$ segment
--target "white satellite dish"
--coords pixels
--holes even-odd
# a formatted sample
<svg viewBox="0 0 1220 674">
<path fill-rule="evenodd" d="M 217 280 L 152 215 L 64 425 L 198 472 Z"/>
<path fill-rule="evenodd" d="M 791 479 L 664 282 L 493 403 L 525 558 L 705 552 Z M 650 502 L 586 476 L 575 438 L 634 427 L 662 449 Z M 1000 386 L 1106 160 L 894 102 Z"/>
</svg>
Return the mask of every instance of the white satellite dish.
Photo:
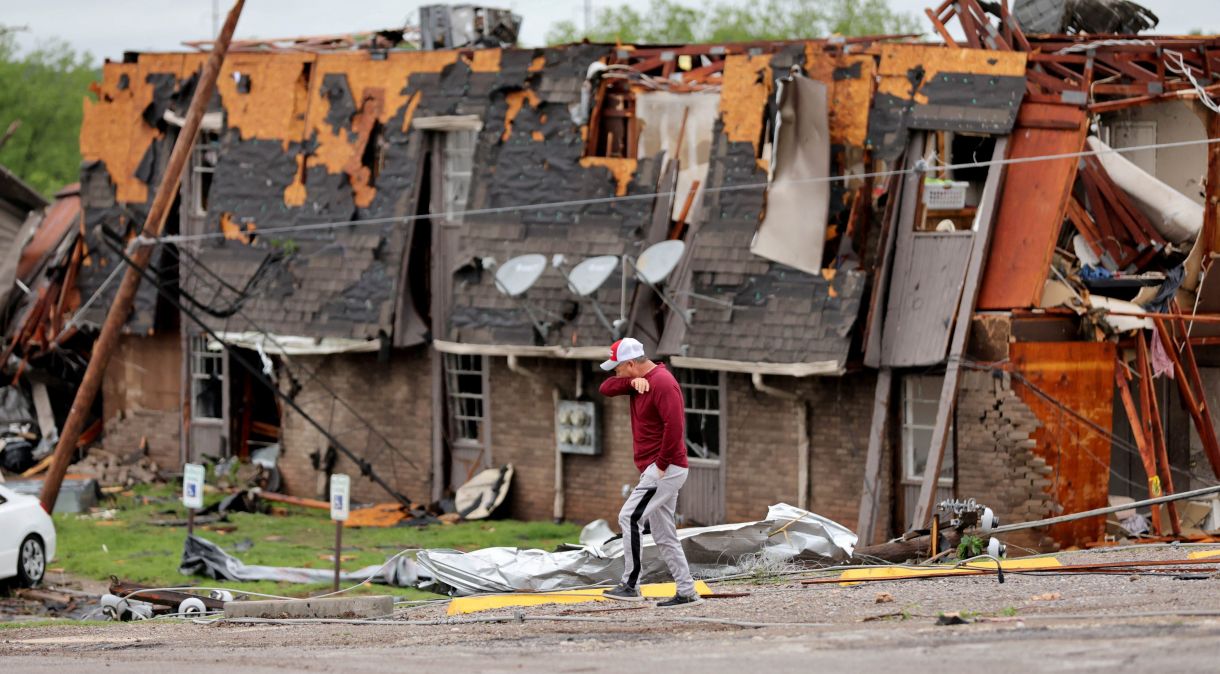
<svg viewBox="0 0 1220 674">
<path fill-rule="evenodd" d="M 537 281 L 546 268 L 546 257 L 540 254 L 527 254 L 510 259 L 495 271 L 496 284 L 501 291 L 510 297 L 518 297 L 530 289 Z"/>
<path fill-rule="evenodd" d="M 568 275 L 569 289 L 576 294 L 582 297 L 588 297 L 597 291 L 608 279 L 618 266 L 618 257 L 611 255 L 605 255 L 586 259 L 576 265 Z"/>
<path fill-rule="evenodd" d="M 553 257 L 552 264 L 565 278 L 568 290 L 581 299 L 589 301 L 599 321 L 610 331 L 614 338 L 618 340 L 619 334 L 614 325 L 609 322 L 599 304 L 595 295 L 597 291 L 608 279 L 618 265 L 618 257 L 611 255 L 598 256 L 586 259 L 577 264 L 570 273 L 564 270 L 565 256 L 557 255 Z"/>
<path fill-rule="evenodd" d="M 651 285 L 661 284 L 673 271 L 681 259 L 685 249 L 685 243 L 680 240 L 666 240 L 651 246 L 641 254 L 634 264 L 638 278 Z"/>
</svg>

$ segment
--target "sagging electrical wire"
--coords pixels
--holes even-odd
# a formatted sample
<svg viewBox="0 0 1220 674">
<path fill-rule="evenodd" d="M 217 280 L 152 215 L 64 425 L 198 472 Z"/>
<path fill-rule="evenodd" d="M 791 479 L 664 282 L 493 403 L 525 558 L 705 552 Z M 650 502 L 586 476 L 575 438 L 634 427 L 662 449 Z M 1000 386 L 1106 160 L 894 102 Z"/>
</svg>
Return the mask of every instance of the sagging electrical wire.
<svg viewBox="0 0 1220 674">
<path fill-rule="evenodd" d="M 262 228 L 250 233 L 258 236 L 287 232 L 299 232 L 391 224 L 395 225 L 439 218 L 454 220 L 468 217 L 551 210 L 647 200 L 663 197 L 682 196 L 673 190 L 628 195 L 580 199 L 450 211 L 434 213 L 348 220 Z M 1121 148 L 1088 149 L 1076 152 L 998 159 L 933 166 L 925 161 L 908 168 L 781 181 L 787 184 L 831 183 L 923 173 L 933 170 L 977 168 L 1006 165 L 1016 165 L 1117 153 L 1131 153 L 1149 150 L 1212 145 L 1220 142 L 1219 138 L 1158 143 Z M 162 243 L 175 243 L 225 238 L 223 231 L 197 234 L 161 236 L 156 240 Z M 756 190 L 769 188 L 775 183 L 761 182 L 702 188 L 705 194 Z"/>
</svg>

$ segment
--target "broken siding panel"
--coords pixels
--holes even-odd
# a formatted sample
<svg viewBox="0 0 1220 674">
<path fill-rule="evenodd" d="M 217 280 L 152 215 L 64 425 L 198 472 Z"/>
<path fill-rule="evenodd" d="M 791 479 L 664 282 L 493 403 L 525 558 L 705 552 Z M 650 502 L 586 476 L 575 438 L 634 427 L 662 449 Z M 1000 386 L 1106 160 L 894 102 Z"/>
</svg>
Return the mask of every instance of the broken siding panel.
<svg viewBox="0 0 1220 674">
<path fill-rule="evenodd" d="M 829 88 L 829 99 L 832 103 L 828 111 L 830 137 L 832 144 L 864 148 L 867 141 L 869 112 L 871 107 L 877 63 L 873 56 L 865 55 L 827 54 L 817 49 L 817 45 L 811 42 L 806 55 L 805 68 L 809 77 L 825 83 Z"/>
<path fill-rule="evenodd" d="M 1038 307 L 1077 171 L 1078 158 L 1066 158 L 1011 164 L 1007 168 L 991 245 L 977 306 L 977 310 L 1002 310 Z M 1009 159 L 1077 153 L 1082 150 L 1087 132 L 1085 111 L 1073 106 L 1039 103 L 1027 103 L 1022 106 L 1016 129 L 1011 137 Z"/>
<path fill-rule="evenodd" d="M 95 91 L 99 100 L 85 99 L 80 139 L 82 158 L 87 162 L 104 162 L 114 184 L 116 200 L 127 203 L 145 203 L 149 200 L 148 184 L 136 178 L 136 170 L 153 140 L 159 136 L 159 132 L 144 121 L 143 113 L 152 100 L 152 88 L 145 80 L 146 69 L 139 64 L 111 63 L 103 67 L 102 82 Z"/>
<path fill-rule="evenodd" d="M 225 114 L 226 127 L 237 131 L 242 141 L 255 139 L 279 141 L 286 150 L 289 143 L 303 141 L 310 80 L 309 73 L 316 56 L 302 53 L 268 54 L 235 53 L 228 55 L 217 82 L 217 89 Z"/>
<path fill-rule="evenodd" d="M 774 88 L 770 62 L 772 57 L 769 53 L 754 56 L 730 55 L 726 57 L 723 71 L 720 110 L 724 131 L 730 142 L 750 142 L 757 153 L 763 130 L 763 111 Z"/>
<path fill-rule="evenodd" d="M 952 331 L 974 238 L 970 232 L 939 233 L 900 232 L 882 337 L 883 347 L 882 365 L 893 367 L 928 366 L 944 361 L 950 335 Z"/>
<path fill-rule="evenodd" d="M 1026 55 L 1022 52 L 1007 52 L 967 49 L 949 49 L 936 45 L 883 44 L 878 47 L 880 56 L 878 85 L 869 122 L 868 141 L 879 159 L 893 160 L 903 151 L 908 129 L 947 130 L 1000 135 L 1010 132 L 1025 91 Z"/>
<path fill-rule="evenodd" d="M 1113 414 L 1115 345 L 1107 342 L 1054 342 L 1040 343 L 1018 342 L 1011 345 L 1010 357 L 1018 373 L 1045 395 L 1041 395 L 1020 379 L 1014 378 L 1013 389 L 1037 416 L 1042 426 L 1030 435 L 1035 442 L 1034 453 L 1052 468 L 1050 493 L 1063 512 L 1072 514 L 1108 505 Z M 1101 516 L 1052 526 L 1048 533 L 1061 547 L 1080 546 L 1087 542 L 1102 540 L 1106 520 Z M 1096 429 L 1077 419 L 1077 415 L 1089 421 Z"/>
</svg>

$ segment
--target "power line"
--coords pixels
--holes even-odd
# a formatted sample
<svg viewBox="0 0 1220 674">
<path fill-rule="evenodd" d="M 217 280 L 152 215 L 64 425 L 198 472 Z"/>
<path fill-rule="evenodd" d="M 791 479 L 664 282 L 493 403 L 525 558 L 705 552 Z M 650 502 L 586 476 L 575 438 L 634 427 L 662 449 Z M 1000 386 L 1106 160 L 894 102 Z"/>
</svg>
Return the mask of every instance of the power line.
<svg viewBox="0 0 1220 674">
<path fill-rule="evenodd" d="M 246 233 L 261 236 L 270 234 L 324 230 L 366 226 L 403 224 L 435 218 L 455 219 L 464 217 L 551 210 L 649 200 L 659 197 L 679 196 L 675 190 L 639 194 L 568 200 L 433 213 L 280 226 L 258 229 Z M 1123 148 L 1091 149 L 1076 152 L 1000 159 L 935 166 L 936 170 L 977 168 L 1006 165 L 1015 165 L 1116 153 L 1120 154 L 1167 148 L 1205 146 L 1220 142 L 1220 138 L 1149 144 Z M 933 166 L 920 159 L 913 168 L 860 173 L 781 181 L 774 183 L 762 182 L 704 188 L 703 193 L 727 193 L 769 188 L 772 184 L 811 184 L 841 182 L 871 178 L 880 178 L 928 172 Z M 216 239 L 226 237 L 224 232 L 161 236 L 156 241 L 170 243 Z"/>
<path fill-rule="evenodd" d="M 230 356 L 253 377 L 269 389 L 326 439 L 333 447 L 353 461 L 360 470 L 361 474 L 380 486 L 392 497 L 406 508 L 411 506 L 410 500 L 387 483 L 374 469 L 371 463 L 351 450 L 328 429 L 319 422 L 264 374 L 261 368 L 250 362 L 238 353 L 234 352 Z M 221 343 L 225 343 L 214 330 L 179 299 L 179 295 L 186 297 L 195 305 L 199 302 L 180 288 L 169 289 L 156 275 L 138 266 L 121 247 L 103 237 L 101 242 L 111 248 L 123 263 L 136 270 L 142 279 L 153 285 L 159 294 L 195 323 L 210 337 Z"/>
<path fill-rule="evenodd" d="M 309 377 L 309 381 L 316 383 L 328 394 L 367 428 L 394 453 L 399 455 L 413 470 L 420 470 L 419 466 L 387 437 L 335 391 L 318 375 L 316 371 L 301 364 L 290 357 L 285 346 L 268 331 L 247 314 L 244 309 L 239 307 L 235 315 L 243 319 L 260 334 L 280 350 L 281 362 L 291 378 L 296 379 L 292 372 L 294 368 L 304 372 Z M 223 286 L 233 292 L 248 292 L 251 288 L 244 291 L 240 291 L 228 284 L 213 270 L 188 251 L 179 248 L 173 251 L 181 263 L 183 254 L 189 258 L 191 264 L 197 266 L 218 283 L 212 285 L 199 279 L 195 281 L 207 289 L 213 289 Z M 228 346 L 222 339 L 217 341 Z"/>
</svg>

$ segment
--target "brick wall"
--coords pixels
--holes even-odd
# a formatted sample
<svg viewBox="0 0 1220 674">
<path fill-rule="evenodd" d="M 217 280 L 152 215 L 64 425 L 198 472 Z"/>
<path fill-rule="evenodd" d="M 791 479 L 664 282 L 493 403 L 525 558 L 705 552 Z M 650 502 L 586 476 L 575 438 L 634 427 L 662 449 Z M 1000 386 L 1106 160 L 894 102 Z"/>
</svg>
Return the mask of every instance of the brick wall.
<svg viewBox="0 0 1220 674">
<path fill-rule="evenodd" d="M 835 377 L 815 377 L 794 380 L 782 377 L 767 377 L 766 384 L 805 395 L 805 403 L 770 396 L 756 391 L 748 375 L 729 375 L 729 446 L 727 452 L 727 511 L 729 521 L 755 520 L 765 515 L 768 506 L 782 501 L 794 505 L 798 504 L 798 414 L 802 405 L 808 405 L 809 458 L 808 509 L 854 529 L 859 511 L 875 382 L 872 372 Z M 889 530 L 890 469 L 888 441 L 884 447 L 878 531 Z"/>
<path fill-rule="evenodd" d="M 497 465 L 513 462 L 515 469 L 514 482 L 508 500 L 508 514 L 518 519 L 553 519 L 555 454 L 554 419 L 554 389 L 558 387 L 562 399 L 569 399 L 575 394 L 577 371 L 583 367 L 583 388 L 586 398 L 597 402 L 599 406 L 602 452 L 599 456 L 564 455 L 564 519 L 582 523 L 601 518 L 614 522 L 623 501 L 621 490 L 623 484 L 634 484 L 639 479 L 632 460 L 632 444 L 627 398 L 604 399 L 597 392 L 603 377 L 590 362 L 521 358 L 518 366 L 531 374 L 523 375 L 509 371 L 505 357 L 490 358 L 490 409 L 492 428 L 492 462 Z"/>
<path fill-rule="evenodd" d="M 138 449 L 142 437 L 148 441 L 150 457 L 163 469 L 172 470 L 180 466 L 180 421 L 181 345 L 178 332 L 147 336 L 123 335 L 104 375 L 102 393 L 104 432 L 102 443 L 105 449 L 125 455 Z"/>
<path fill-rule="evenodd" d="M 957 494 L 959 498 L 972 498 L 992 508 L 1004 524 L 1027 521 L 1055 515 L 1056 506 L 1048 490 L 1051 485 L 1052 468 L 1032 451 L 1036 442 L 1029 437 L 1041 425 L 1034 413 L 1012 389 L 1008 374 L 997 378 L 986 372 L 969 371 L 962 374 L 957 407 Z M 1005 541 L 1036 550 L 1050 550 L 1055 548 L 1053 541 L 1040 529 L 1004 535 Z"/>
<path fill-rule="evenodd" d="M 586 368 L 584 392 L 599 403 L 602 454 L 598 456 L 564 455 L 565 519 L 582 523 L 602 517 L 613 523 L 623 502 L 622 485 L 634 485 L 638 478 L 633 462 L 628 398 L 602 399 L 596 391 L 603 377 L 589 364 L 539 359 L 520 359 L 520 365 L 534 375 L 524 377 L 510 372 L 504 358 L 492 358 L 490 374 L 493 464 L 513 463 L 517 471 L 508 504 L 510 516 L 527 519 L 550 519 L 553 511 L 554 440 L 552 387 L 557 385 L 565 398 L 574 391 L 577 366 Z M 748 375 L 731 374 L 727 379 L 726 516 L 728 521 L 747 521 L 764 517 L 768 506 L 779 502 L 798 503 L 797 403 L 756 393 Z M 860 498 L 868 431 L 870 417 L 875 377 L 866 374 L 837 378 L 768 378 L 768 384 L 807 394 L 810 408 L 810 509 L 854 528 Z M 891 488 L 887 442 L 882 479 L 882 504 L 889 503 Z M 889 530 L 889 511 L 883 504 L 879 522 L 881 531 Z"/>
<path fill-rule="evenodd" d="M 864 472 L 875 394 L 876 372 L 867 371 L 836 378 L 813 378 L 808 383 L 812 408 L 811 421 L 812 469 L 810 510 L 852 529 L 856 528 L 863 488 Z M 893 497 L 892 449 L 888 434 L 882 445 L 881 470 L 878 477 L 880 492 L 875 530 L 882 537 L 891 527 L 891 509 L 889 505 Z"/>
<path fill-rule="evenodd" d="M 520 368 L 531 375 L 516 374 L 509 370 L 506 357 L 488 357 L 491 429 L 491 461 L 495 466 L 513 463 L 515 471 L 507 503 L 509 516 L 522 519 L 543 520 L 552 518 L 554 495 L 554 411 L 553 386 L 561 385 L 570 390 L 575 379 L 575 364 L 549 359 L 520 359 Z"/>
<path fill-rule="evenodd" d="M 381 477 L 414 501 L 428 502 L 431 494 L 431 364 L 427 348 L 394 349 L 387 363 L 380 362 L 377 354 L 339 354 L 324 356 L 294 356 L 291 361 L 297 364 L 297 376 L 303 388 L 296 396 L 297 403 L 355 453 L 365 456 Z M 318 472 L 311 466 L 309 454 L 326 450 L 327 442 L 320 432 L 286 405 L 282 422 L 283 451 L 279 463 L 287 493 L 307 497 L 318 497 Z M 352 476 L 352 498 L 354 502 L 390 500 L 386 492 L 370 480 L 360 476 L 359 467 L 341 455 L 334 470 Z M 393 444 L 396 452 L 369 432 L 368 427 L 339 404 L 332 405 L 332 396 L 303 372 L 304 367 L 311 370 Z M 289 383 L 280 371 L 280 385 L 286 388 Z"/>
</svg>

